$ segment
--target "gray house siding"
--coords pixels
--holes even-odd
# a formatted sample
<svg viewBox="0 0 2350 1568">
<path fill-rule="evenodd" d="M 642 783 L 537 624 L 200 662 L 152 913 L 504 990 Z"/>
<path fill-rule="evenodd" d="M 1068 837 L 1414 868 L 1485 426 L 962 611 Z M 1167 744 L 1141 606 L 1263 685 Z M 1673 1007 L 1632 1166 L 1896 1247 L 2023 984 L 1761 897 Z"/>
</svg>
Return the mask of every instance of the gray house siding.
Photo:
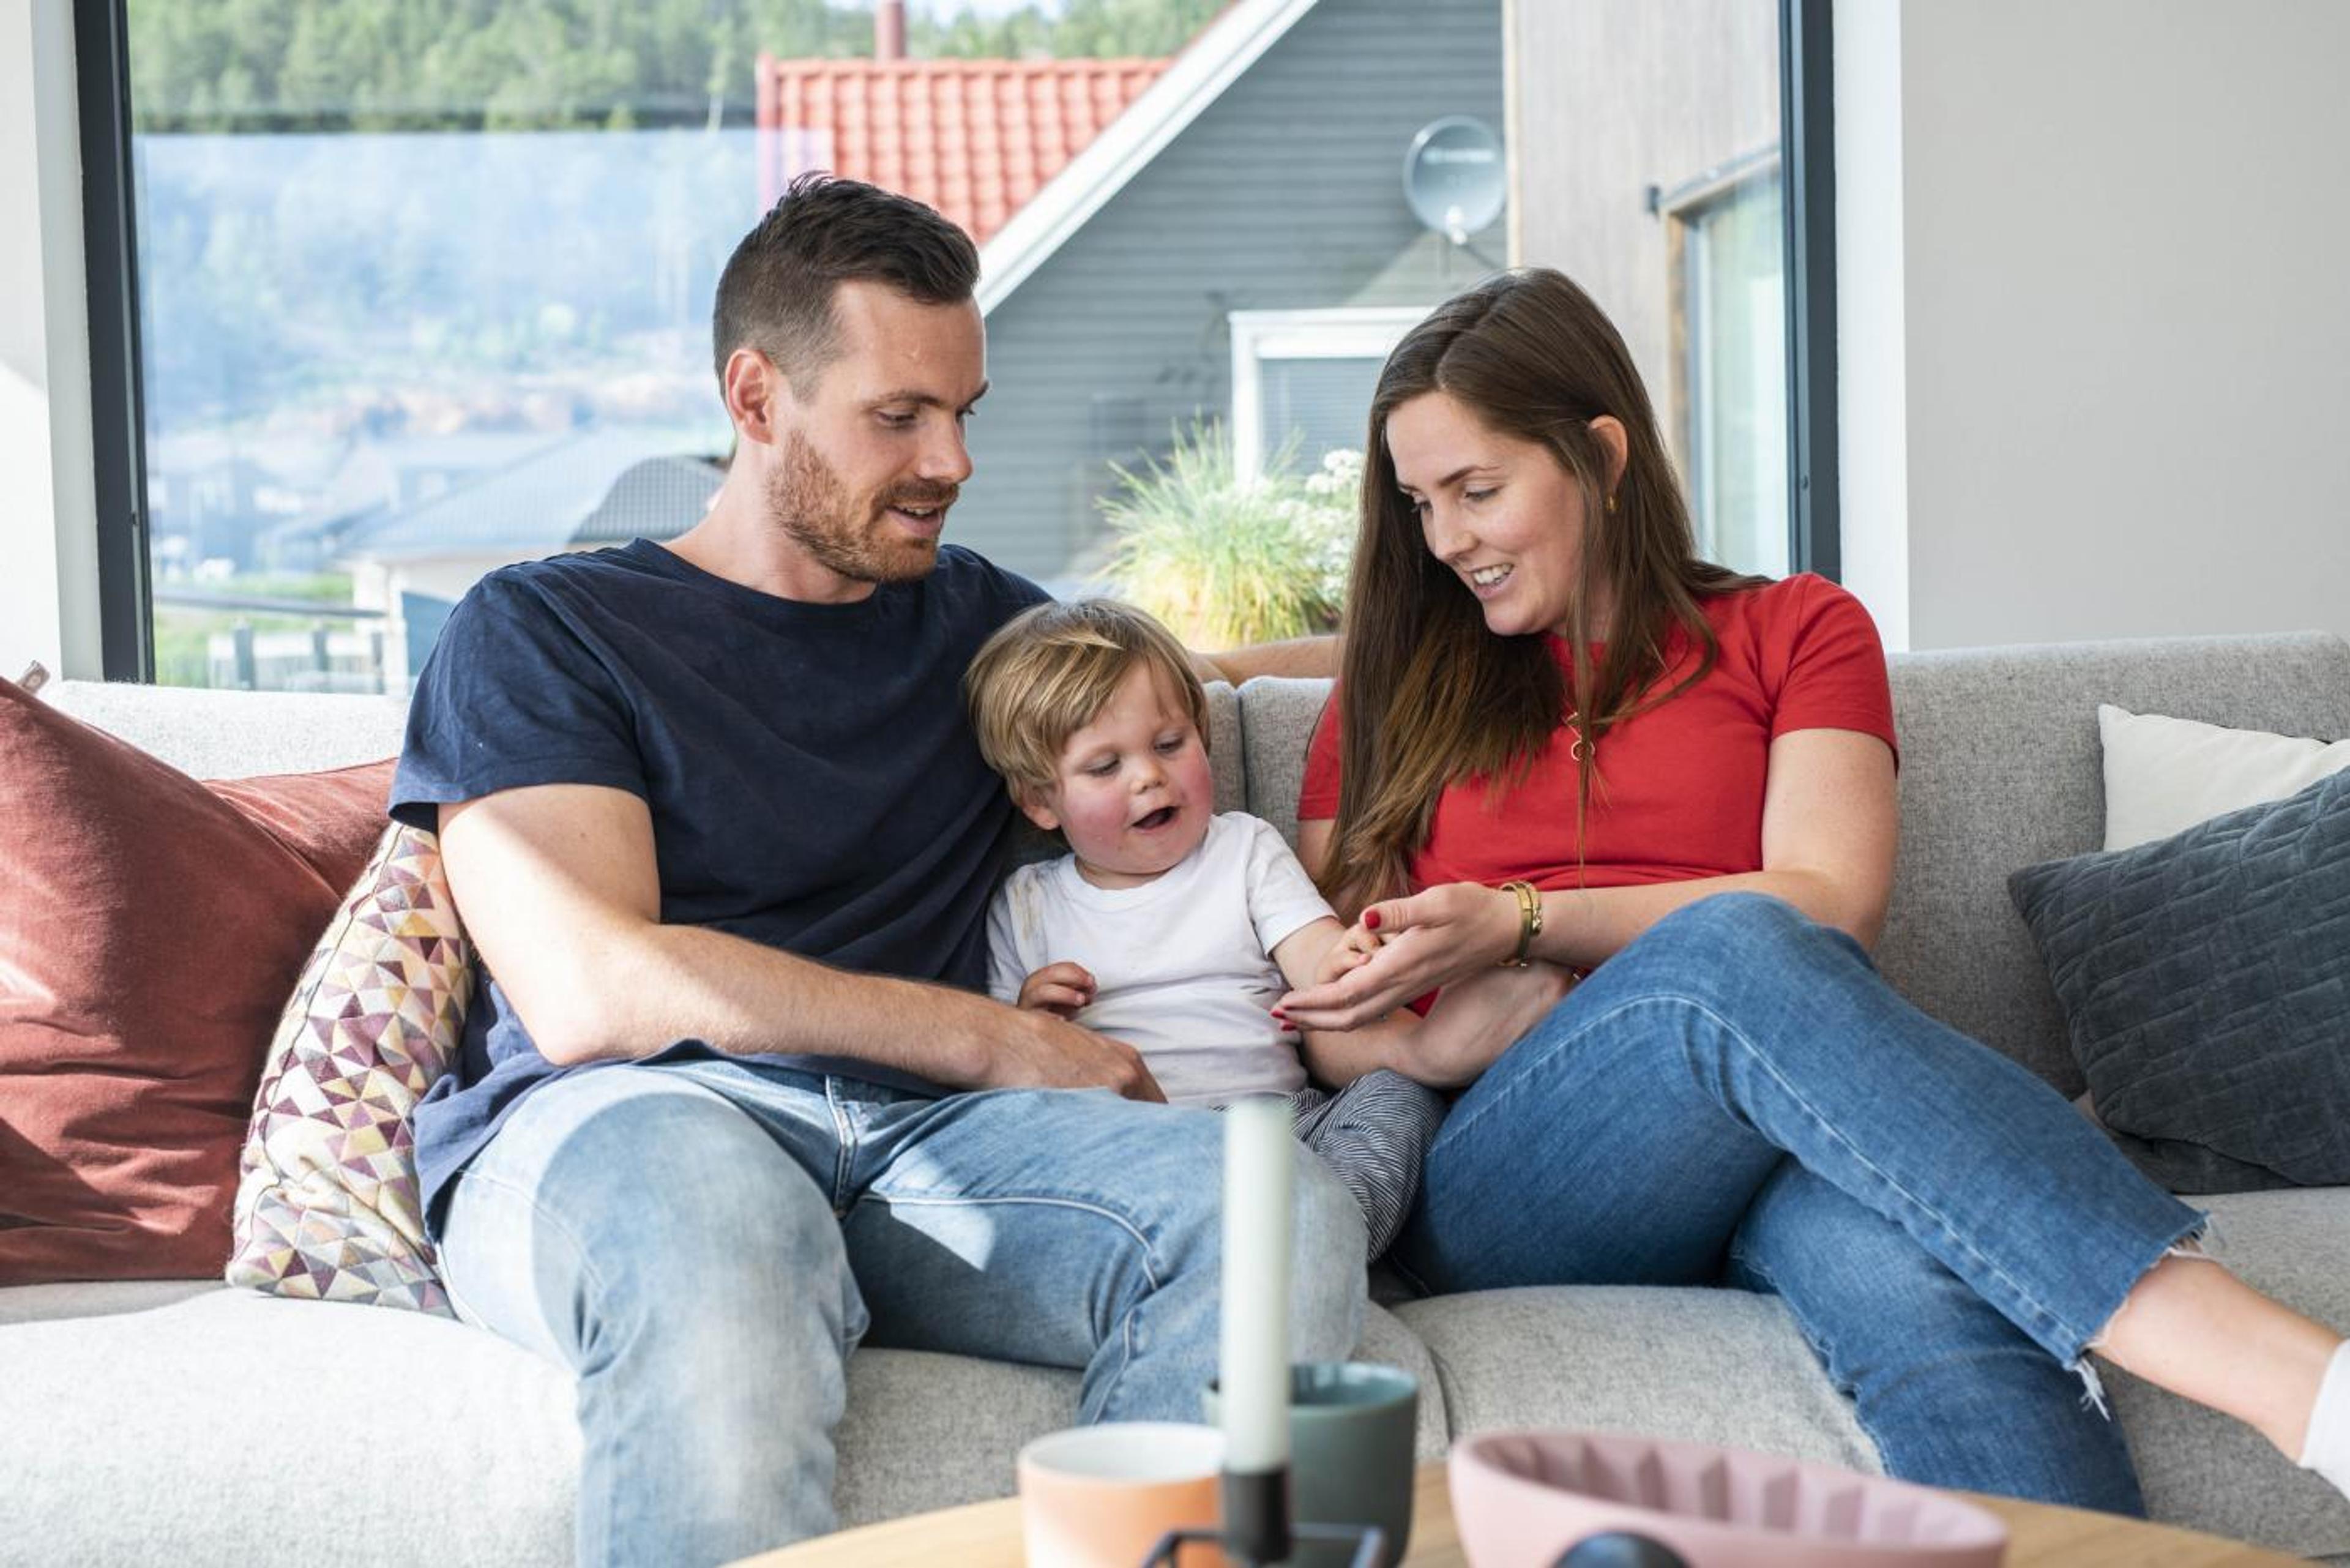
<svg viewBox="0 0 2350 1568">
<path fill-rule="evenodd" d="M 990 315 L 990 391 L 970 431 L 976 472 L 955 513 L 951 535 L 1010 567 L 1041 577 L 1065 576 L 1089 565 L 1084 546 L 1099 534 L 1094 502 L 1110 482 L 1107 461 L 1131 462 L 1139 446 L 1163 452 L 1176 422 L 1230 412 L 1231 311 L 1375 306 L 1428 306 L 1505 264 L 1505 219 L 1456 247 L 1420 228 L 1404 203 L 1400 168 L 1414 132 L 1440 115 L 1469 114 L 1503 129 L 1503 65 L 1501 0 L 1322 0 Z"/>
</svg>

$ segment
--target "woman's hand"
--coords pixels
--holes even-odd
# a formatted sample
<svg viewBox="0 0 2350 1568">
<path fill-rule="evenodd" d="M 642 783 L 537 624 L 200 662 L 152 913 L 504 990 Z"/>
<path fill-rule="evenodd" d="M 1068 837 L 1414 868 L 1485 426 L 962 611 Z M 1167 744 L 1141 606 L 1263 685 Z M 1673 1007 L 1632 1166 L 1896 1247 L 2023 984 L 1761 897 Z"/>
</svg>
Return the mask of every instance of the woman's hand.
<svg viewBox="0 0 2350 1568">
<path fill-rule="evenodd" d="M 1317 988 L 1353 971 L 1369 960 L 1382 944 L 1382 937 L 1358 923 L 1344 930 L 1322 955 L 1312 978 L 1312 984 Z"/>
<path fill-rule="evenodd" d="M 1072 1019 L 1092 1002 L 1096 992 L 1096 981 L 1090 972 L 1073 961 L 1054 962 L 1031 973 L 1023 983 L 1017 1001 L 1019 1009 L 1049 1012 L 1065 1019 Z"/>
<path fill-rule="evenodd" d="M 1377 903 L 1364 910 L 1360 925 L 1379 942 L 1367 961 L 1336 978 L 1290 993 L 1278 1004 L 1288 1020 L 1307 1029 L 1347 1030 L 1378 1020 L 1406 1002 L 1499 964 L 1516 950 L 1521 920 L 1515 895 L 1470 882 L 1440 885 L 1410 897 Z"/>
</svg>

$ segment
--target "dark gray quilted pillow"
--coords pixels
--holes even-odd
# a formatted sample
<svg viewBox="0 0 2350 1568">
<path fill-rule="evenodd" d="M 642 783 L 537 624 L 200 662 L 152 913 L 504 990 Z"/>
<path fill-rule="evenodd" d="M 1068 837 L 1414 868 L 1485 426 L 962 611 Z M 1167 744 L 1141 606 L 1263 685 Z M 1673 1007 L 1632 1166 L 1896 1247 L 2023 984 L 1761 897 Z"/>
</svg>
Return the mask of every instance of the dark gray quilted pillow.
<svg viewBox="0 0 2350 1568">
<path fill-rule="evenodd" d="M 2175 1190 L 2209 1192 L 2350 1183 L 2350 772 L 2343 772 L 2286 799 L 2220 816 L 2158 842 L 2035 866 L 2012 874 L 2008 887 L 2045 961 L 2098 1116 L 2140 1168 Z"/>
</svg>

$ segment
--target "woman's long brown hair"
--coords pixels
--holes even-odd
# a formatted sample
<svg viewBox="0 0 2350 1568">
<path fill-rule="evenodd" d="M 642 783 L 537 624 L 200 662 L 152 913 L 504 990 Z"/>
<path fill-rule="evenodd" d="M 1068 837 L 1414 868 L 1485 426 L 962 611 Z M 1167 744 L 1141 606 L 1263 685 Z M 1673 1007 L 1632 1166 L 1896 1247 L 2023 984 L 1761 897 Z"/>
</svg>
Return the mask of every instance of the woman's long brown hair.
<svg viewBox="0 0 2350 1568">
<path fill-rule="evenodd" d="M 1405 889 L 1410 857 L 1425 845 L 1440 793 L 1460 779 L 1520 782 L 1564 720 L 1578 737 L 1578 826 L 1588 805 L 1600 742 L 1614 723 L 1701 680 L 1719 652 L 1700 599 L 1759 581 L 1698 559 L 1688 511 L 1646 392 L 1621 337 L 1590 297 L 1558 271 L 1533 267 L 1503 273 L 1446 302 L 1405 337 L 1385 362 L 1370 409 L 1357 547 L 1347 602 L 1339 701 L 1343 772 L 1333 854 L 1321 880 L 1333 903 L 1347 913 Z M 1564 680 L 1542 634 L 1499 638 L 1487 630 L 1477 601 L 1453 571 L 1429 551 L 1413 504 L 1402 494 L 1385 438 L 1388 419 L 1401 404 L 1434 391 L 1452 396 L 1493 431 L 1547 446 L 1579 489 L 1585 522 L 1577 582 L 1563 634 L 1572 652 L 1572 683 Z M 1675 625 L 1700 649 L 1697 666 L 1669 690 L 1651 696 Z M 1625 469 L 1609 496 L 1610 450 L 1589 428 L 1602 415 L 1616 418 L 1627 436 Z M 1612 608 L 1604 650 L 1593 659 L 1595 589 Z"/>
</svg>

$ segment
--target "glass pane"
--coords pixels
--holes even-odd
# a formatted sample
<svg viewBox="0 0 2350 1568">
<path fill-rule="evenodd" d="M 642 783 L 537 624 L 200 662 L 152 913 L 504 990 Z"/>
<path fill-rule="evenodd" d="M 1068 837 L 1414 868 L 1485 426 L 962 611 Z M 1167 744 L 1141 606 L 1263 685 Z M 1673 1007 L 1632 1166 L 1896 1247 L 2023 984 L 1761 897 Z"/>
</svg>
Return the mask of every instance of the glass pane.
<svg viewBox="0 0 2350 1568">
<path fill-rule="evenodd" d="M 1694 217 L 1688 244 L 1691 415 L 1687 447 L 1700 548 L 1712 558 L 1774 576 L 1786 572 L 1790 539 L 1782 205 L 1776 172 L 1748 181 Z"/>
<path fill-rule="evenodd" d="M 970 436 L 975 465 L 949 535 L 1063 591 L 1097 584 L 1155 466 L 1196 457 L 1180 497 L 1191 547 L 1213 553 L 1234 516 L 1314 519 L 1286 548 L 1335 575 L 1329 521 L 1349 504 L 1318 449 L 1358 447 L 1377 349 L 1347 343 L 1334 359 L 1267 345 L 1255 408 L 1267 452 L 1299 432 L 1295 471 L 1269 478 L 1274 506 L 1233 507 L 1234 327 L 1235 313 L 1417 313 L 1513 262 L 1557 264 L 1592 288 L 1626 332 L 1691 478 L 1709 545 L 1739 566 L 1783 565 L 1783 470 L 1774 205 L 1689 189 L 1711 171 L 1775 152 L 1778 38 L 1769 0 L 1607 0 L 1506 7 L 1492 0 L 1324 0 L 1309 8 L 1205 0 L 912 0 L 897 54 L 869 0 L 709 0 L 619 7 L 604 0 L 129 0 L 157 663 L 167 682 L 400 691 L 469 584 L 504 562 L 681 531 L 700 515 L 732 441 L 710 364 L 709 316 L 718 270 L 789 174 L 819 164 L 931 201 L 980 241 L 993 389 Z M 1521 127 L 1503 213 L 1461 237 L 1422 223 L 1398 177 L 1417 136 L 1444 121 L 1449 171 L 1502 129 L 1513 76 Z M 1147 588 L 1154 568 L 1129 561 L 1114 587 Z"/>
<path fill-rule="evenodd" d="M 1366 414 L 1382 362 L 1370 358 L 1317 358 L 1261 360 L 1262 409 L 1261 426 L 1262 450 L 1270 455 L 1289 449 L 1305 464 L 1318 464 L 1323 454 L 1334 450 L 1359 451 L 1364 439 Z"/>
<path fill-rule="evenodd" d="M 1515 6 L 1513 53 L 1519 65 L 1521 116 L 1517 158 L 1523 261 L 1560 267 L 1589 291 L 1624 335 L 1687 482 L 1701 550 L 1735 568 L 1778 576 L 1789 566 L 1785 298 L 1781 255 L 1778 5 L 1769 0 L 1576 0 L 1571 5 Z"/>
</svg>

